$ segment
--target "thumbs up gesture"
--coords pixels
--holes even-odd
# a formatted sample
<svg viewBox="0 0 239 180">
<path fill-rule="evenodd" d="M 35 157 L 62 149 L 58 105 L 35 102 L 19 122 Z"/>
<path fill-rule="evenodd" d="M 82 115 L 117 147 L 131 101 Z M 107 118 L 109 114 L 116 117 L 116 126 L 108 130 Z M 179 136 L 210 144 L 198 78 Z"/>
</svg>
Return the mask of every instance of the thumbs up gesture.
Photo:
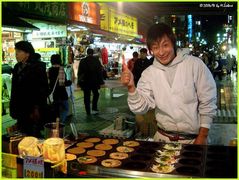
<svg viewBox="0 0 239 180">
<path fill-rule="evenodd" d="M 134 92 L 135 90 L 134 77 L 132 73 L 128 68 L 126 64 L 123 64 L 121 78 L 121 82 L 124 86 L 128 87 L 128 91 L 130 92 Z"/>
</svg>

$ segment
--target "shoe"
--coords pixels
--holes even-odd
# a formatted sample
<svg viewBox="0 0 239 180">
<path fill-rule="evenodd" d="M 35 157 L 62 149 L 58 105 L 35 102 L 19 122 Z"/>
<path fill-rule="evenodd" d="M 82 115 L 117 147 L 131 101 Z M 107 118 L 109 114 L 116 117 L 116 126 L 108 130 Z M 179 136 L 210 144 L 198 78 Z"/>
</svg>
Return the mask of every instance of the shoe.
<svg viewBox="0 0 239 180">
<path fill-rule="evenodd" d="M 97 110 L 92 110 L 91 114 L 93 115 L 98 114 L 99 114 L 99 111 Z"/>
</svg>

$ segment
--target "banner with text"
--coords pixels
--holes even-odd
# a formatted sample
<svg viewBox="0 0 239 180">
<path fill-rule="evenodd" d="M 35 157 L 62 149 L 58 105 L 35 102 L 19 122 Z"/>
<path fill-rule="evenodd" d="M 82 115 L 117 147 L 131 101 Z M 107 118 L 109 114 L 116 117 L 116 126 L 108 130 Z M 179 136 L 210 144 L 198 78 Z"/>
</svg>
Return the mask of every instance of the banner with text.
<svg viewBox="0 0 239 180">
<path fill-rule="evenodd" d="M 96 3 L 88 2 L 72 2 L 68 4 L 69 19 L 72 20 L 87 23 L 97 25 L 99 25 L 99 17 L 100 13 L 99 11 L 99 7 Z"/>
<path fill-rule="evenodd" d="M 112 32 L 125 35 L 132 36 L 136 37 L 138 34 L 138 25 L 137 18 L 128 15 L 123 13 L 120 13 L 104 4 L 102 4 L 100 5 L 101 9 L 100 12 L 101 20 L 101 24 L 100 22 L 101 28 L 101 29 Z"/>
</svg>

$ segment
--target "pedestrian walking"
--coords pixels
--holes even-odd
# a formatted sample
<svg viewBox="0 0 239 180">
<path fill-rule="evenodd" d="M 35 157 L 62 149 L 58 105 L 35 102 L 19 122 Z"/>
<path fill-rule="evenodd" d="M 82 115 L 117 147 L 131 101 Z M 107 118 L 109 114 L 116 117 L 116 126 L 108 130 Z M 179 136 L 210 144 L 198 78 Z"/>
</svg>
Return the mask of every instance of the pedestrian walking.
<svg viewBox="0 0 239 180">
<path fill-rule="evenodd" d="M 85 108 L 87 115 L 96 114 L 100 113 L 99 112 L 98 107 L 99 92 L 97 91 L 101 88 L 99 87 L 104 84 L 102 72 L 102 66 L 99 60 L 93 56 L 93 49 L 89 48 L 87 50 L 87 57 L 81 60 L 79 67 L 78 74 L 78 86 L 83 90 L 84 94 L 84 102 Z M 91 108 L 91 92 L 93 93 L 92 106 Z"/>
</svg>

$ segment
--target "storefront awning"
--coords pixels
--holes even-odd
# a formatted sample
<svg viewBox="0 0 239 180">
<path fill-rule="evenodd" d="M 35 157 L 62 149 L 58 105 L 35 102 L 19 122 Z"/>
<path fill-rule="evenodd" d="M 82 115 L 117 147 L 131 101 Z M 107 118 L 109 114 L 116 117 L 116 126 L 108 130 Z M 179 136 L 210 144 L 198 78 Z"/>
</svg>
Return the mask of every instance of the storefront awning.
<svg viewBox="0 0 239 180">
<path fill-rule="evenodd" d="M 3 8 L 2 11 L 2 26 L 13 27 L 25 28 L 35 30 L 40 30 L 40 29 L 27 22 L 16 16 L 9 11 L 8 10 L 8 9 Z"/>
<path fill-rule="evenodd" d="M 106 36 L 115 36 L 118 34 L 110 32 L 99 29 L 91 29 L 90 31 L 95 34 L 98 34 Z"/>
</svg>

